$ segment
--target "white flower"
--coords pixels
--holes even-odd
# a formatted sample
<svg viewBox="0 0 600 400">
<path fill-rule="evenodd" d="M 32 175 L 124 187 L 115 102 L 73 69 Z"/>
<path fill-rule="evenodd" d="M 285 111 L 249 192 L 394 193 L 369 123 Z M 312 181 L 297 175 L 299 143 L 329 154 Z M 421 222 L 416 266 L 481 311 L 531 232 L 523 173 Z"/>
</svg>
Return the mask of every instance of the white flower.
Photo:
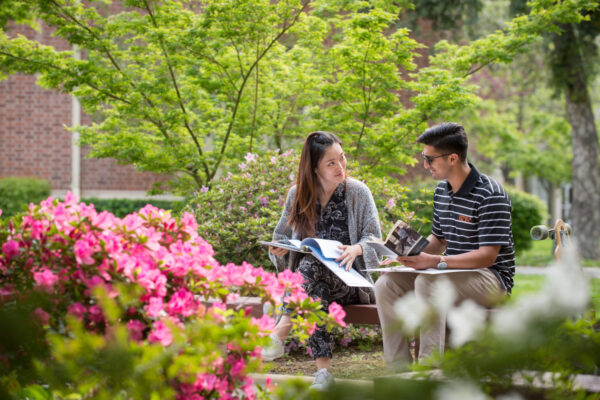
<svg viewBox="0 0 600 400">
<path fill-rule="evenodd" d="M 437 312 L 441 315 L 446 315 L 450 309 L 452 309 L 456 300 L 457 295 L 454 287 L 448 278 L 444 276 L 440 276 L 435 282 L 431 292 L 430 301 Z"/>
<path fill-rule="evenodd" d="M 447 317 L 447 322 L 451 332 L 450 339 L 452 346 L 457 347 L 461 346 L 465 343 L 474 338 L 476 338 L 485 326 L 486 318 L 486 313 L 485 309 L 469 299 L 462 302 L 460 306 L 449 311 Z"/>
<path fill-rule="evenodd" d="M 521 296 L 516 303 L 499 309 L 492 317 L 493 329 L 497 334 L 514 337 L 516 341 L 519 336 L 527 334 L 528 327 L 541 319 L 554 317 L 563 318 L 574 316 L 584 311 L 589 301 L 589 292 L 587 280 L 580 267 L 573 249 L 568 247 L 563 250 L 563 257 L 559 262 L 548 267 L 548 272 L 545 284 L 542 290 L 538 293 Z"/>
<path fill-rule="evenodd" d="M 394 311 L 402 323 L 402 327 L 405 333 L 414 333 L 417 328 L 421 327 L 429 311 L 429 307 L 423 299 L 417 298 L 414 292 L 411 292 L 406 294 L 397 301 L 394 306 Z"/>
<path fill-rule="evenodd" d="M 490 398 L 482 392 L 479 387 L 472 383 L 467 381 L 451 381 L 450 383 L 443 385 L 436 390 L 436 399 L 443 400 L 486 400 Z"/>
<path fill-rule="evenodd" d="M 553 266 L 549 267 L 549 272 L 547 276 L 546 285 L 544 289 L 551 298 L 556 311 L 565 313 L 565 316 L 573 315 L 584 311 L 589 301 L 589 290 L 587 280 L 578 261 L 577 254 L 572 246 L 568 246 L 563 249 L 563 253 L 561 259 Z"/>
</svg>

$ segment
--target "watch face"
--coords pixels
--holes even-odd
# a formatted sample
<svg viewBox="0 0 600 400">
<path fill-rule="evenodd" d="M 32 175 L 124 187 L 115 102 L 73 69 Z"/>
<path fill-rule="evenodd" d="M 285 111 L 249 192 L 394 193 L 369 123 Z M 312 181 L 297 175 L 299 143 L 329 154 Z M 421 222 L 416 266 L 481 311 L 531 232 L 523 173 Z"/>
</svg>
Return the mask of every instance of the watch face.
<svg viewBox="0 0 600 400">
<path fill-rule="evenodd" d="M 445 262 L 441 262 L 437 265 L 437 269 L 438 269 L 442 270 L 447 268 L 447 263 Z"/>
</svg>

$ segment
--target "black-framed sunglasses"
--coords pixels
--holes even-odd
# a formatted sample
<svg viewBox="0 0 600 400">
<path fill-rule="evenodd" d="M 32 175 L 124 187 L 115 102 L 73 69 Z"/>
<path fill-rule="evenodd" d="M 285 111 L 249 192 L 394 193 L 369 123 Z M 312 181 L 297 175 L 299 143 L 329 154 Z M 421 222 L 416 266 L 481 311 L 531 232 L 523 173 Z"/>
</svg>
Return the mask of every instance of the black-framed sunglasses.
<svg viewBox="0 0 600 400">
<path fill-rule="evenodd" d="M 441 157 L 447 156 L 451 154 L 453 154 L 453 152 L 443 154 L 435 156 L 432 156 L 426 155 L 422 152 L 421 154 L 424 160 L 427 164 L 431 165 L 434 160 Z"/>
</svg>

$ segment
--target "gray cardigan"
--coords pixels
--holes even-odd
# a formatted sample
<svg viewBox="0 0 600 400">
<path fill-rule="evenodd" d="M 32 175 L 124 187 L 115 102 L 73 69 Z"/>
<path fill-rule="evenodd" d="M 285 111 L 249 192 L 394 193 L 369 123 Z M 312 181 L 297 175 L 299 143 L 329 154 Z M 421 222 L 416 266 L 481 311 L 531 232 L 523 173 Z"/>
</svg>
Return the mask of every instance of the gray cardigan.
<svg viewBox="0 0 600 400">
<path fill-rule="evenodd" d="M 372 236 L 381 239 L 380 223 L 377 209 L 370 190 L 363 182 L 350 178 L 346 178 L 346 205 L 348 212 L 348 226 L 351 244 L 360 244 L 363 250 L 363 255 L 356 258 L 353 267 L 369 281 L 373 282 L 368 273 L 361 270 L 367 268 L 376 268 L 380 262 L 380 257 L 371 246 L 367 245 L 366 241 Z M 296 192 L 296 185 L 289 190 L 282 215 L 273 233 L 273 240 L 301 239 L 299 233 L 293 231 L 288 222 L 290 212 Z M 269 256 L 279 272 L 285 269 L 296 270 L 301 253 L 290 252 L 283 256 L 277 257 L 269 252 Z M 360 288 L 360 297 L 361 303 L 375 303 L 372 290 L 365 288 Z"/>
</svg>

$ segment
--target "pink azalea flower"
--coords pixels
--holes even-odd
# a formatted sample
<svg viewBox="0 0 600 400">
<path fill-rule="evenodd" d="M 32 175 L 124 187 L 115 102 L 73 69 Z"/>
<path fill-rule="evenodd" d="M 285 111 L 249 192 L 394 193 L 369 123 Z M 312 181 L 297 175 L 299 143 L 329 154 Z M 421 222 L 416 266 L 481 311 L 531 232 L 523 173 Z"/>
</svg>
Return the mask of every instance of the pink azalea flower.
<svg viewBox="0 0 600 400">
<path fill-rule="evenodd" d="M 245 163 L 241 163 L 238 165 L 239 167 L 242 171 L 246 169 L 245 168 L 247 167 L 247 164 Z"/>
<path fill-rule="evenodd" d="M 69 205 L 76 205 L 77 201 L 78 203 L 78 198 L 70 191 L 69 190 L 66 194 L 64 201 L 64 204 Z"/>
<path fill-rule="evenodd" d="M 209 188 L 205 186 L 202 186 L 201 191 L 203 193 L 204 193 L 208 192 Z"/>
<path fill-rule="evenodd" d="M 245 363 L 241 360 L 237 360 L 230 364 L 231 365 L 230 374 L 234 377 L 239 377 L 244 370 L 245 368 Z"/>
<path fill-rule="evenodd" d="M 142 339 L 143 337 L 143 332 L 146 327 L 141 321 L 137 320 L 130 320 L 127 324 L 127 328 L 130 334 L 130 335 L 133 340 L 138 341 Z"/>
<path fill-rule="evenodd" d="M 265 314 L 259 319 L 252 317 L 251 320 L 252 324 L 257 325 L 260 331 L 262 331 L 258 334 L 265 335 L 269 334 L 274 331 L 275 327 L 275 320 L 269 316 Z"/>
<path fill-rule="evenodd" d="M 85 239 L 76 241 L 73 248 L 74 250 L 77 262 L 80 264 L 86 265 L 93 264 L 95 261 L 92 256 L 94 253 L 94 245 L 88 240 Z"/>
<path fill-rule="evenodd" d="M 36 320 L 40 322 L 43 325 L 48 325 L 50 317 L 50 315 L 42 309 L 39 307 L 35 309 L 33 313 Z"/>
<path fill-rule="evenodd" d="M 196 311 L 197 307 L 197 303 L 194 301 L 194 297 L 192 293 L 181 287 L 171 298 L 167 306 L 170 313 L 175 314 L 180 314 L 186 317 L 193 315 Z"/>
<path fill-rule="evenodd" d="M 263 207 L 266 207 L 268 204 L 268 199 L 265 197 L 261 197 L 260 196 L 259 201 Z"/>
<path fill-rule="evenodd" d="M 164 306 L 162 298 L 158 297 L 151 297 L 148 303 L 145 308 L 146 312 L 147 312 L 148 316 L 153 317 L 155 318 L 160 316 L 164 308 Z"/>
<path fill-rule="evenodd" d="M 341 305 L 338 304 L 334 302 L 329 305 L 329 313 L 340 326 L 345 327 L 346 325 L 344 318 L 346 314 Z"/>
<path fill-rule="evenodd" d="M 283 153 L 282 154 L 281 156 L 284 157 L 290 156 L 293 152 L 293 149 L 291 149 Z"/>
<path fill-rule="evenodd" d="M 255 161 L 256 159 L 256 155 L 251 153 L 247 153 L 245 157 L 247 163 L 250 163 Z"/>
<path fill-rule="evenodd" d="M 46 292 L 52 292 L 54 286 L 58 280 L 58 276 L 54 274 L 51 270 L 45 267 L 33 273 L 33 278 L 38 286 L 42 287 Z"/>
<path fill-rule="evenodd" d="M 394 199 L 392 198 L 393 199 L 389 199 L 386 204 L 385 208 L 391 209 L 395 207 L 396 204 Z"/>
<path fill-rule="evenodd" d="M 13 285 L 7 285 L 0 287 L 0 298 L 3 297 L 11 297 L 15 292 L 15 286 Z"/>
<path fill-rule="evenodd" d="M 82 320 L 87 310 L 85 306 L 78 302 L 75 302 L 68 307 L 68 313 L 75 316 L 76 317 L 80 320 Z"/>
<path fill-rule="evenodd" d="M 277 157 L 273 156 L 270 158 L 271 163 L 276 164 L 277 162 Z"/>
<path fill-rule="evenodd" d="M 103 316 L 102 311 L 99 306 L 95 305 L 94 305 L 89 308 L 89 317 L 90 321 L 97 323 L 100 323 L 104 321 L 104 317 Z"/>
<path fill-rule="evenodd" d="M 15 258 L 18 255 L 19 251 L 19 243 L 11 239 L 2 245 L 2 251 L 4 255 L 4 257 L 8 260 Z"/>
<path fill-rule="evenodd" d="M 105 211 L 103 211 L 98 214 L 92 219 L 92 224 L 103 230 L 105 230 L 109 228 L 115 223 L 115 219 L 114 215 L 109 212 Z"/>
<path fill-rule="evenodd" d="M 172 334 L 168 326 L 162 321 L 157 321 L 153 323 L 152 330 L 148 336 L 148 340 L 152 343 L 158 342 L 162 344 L 163 346 L 167 346 L 171 344 L 173 340 Z"/>
</svg>

